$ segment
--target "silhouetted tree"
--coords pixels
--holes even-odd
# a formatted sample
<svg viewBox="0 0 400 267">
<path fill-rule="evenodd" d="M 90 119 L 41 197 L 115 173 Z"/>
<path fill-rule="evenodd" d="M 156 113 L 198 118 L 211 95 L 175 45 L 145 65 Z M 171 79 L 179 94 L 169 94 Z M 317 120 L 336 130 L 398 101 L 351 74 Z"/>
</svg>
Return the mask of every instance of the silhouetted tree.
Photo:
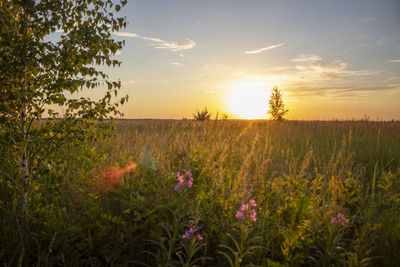
<svg viewBox="0 0 400 267">
<path fill-rule="evenodd" d="M 284 116 L 288 113 L 289 110 L 285 108 L 285 104 L 284 104 L 281 92 L 279 91 L 277 86 L 273 86 L 273 90 L 269 100 L 269 108 L 268 115 L 269 113 L 272 120 L 280 121 L 284 120 Z"/>
</svg>

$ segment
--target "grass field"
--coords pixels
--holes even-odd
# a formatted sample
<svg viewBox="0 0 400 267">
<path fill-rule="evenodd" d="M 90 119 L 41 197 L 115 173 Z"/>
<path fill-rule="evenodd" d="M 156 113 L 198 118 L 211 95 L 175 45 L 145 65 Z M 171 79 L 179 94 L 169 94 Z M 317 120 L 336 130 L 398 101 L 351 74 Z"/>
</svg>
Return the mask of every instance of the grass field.
<svg viewBox="0 0 400 267">
<path fill-rule="evenodd" d="M 3 168 L 0 186 L 0 240 L 1 244 L 0 261 L 6 266 L 146 266 L 400 266 L 400 122 L 340 121 L 319 122 L 291 121 L 280 123 L 264 121 L 210 121 L 206 122 L 150 120 L 146 121 L 115 121 L 116 131 L 110 135 L 78 145 L 66 145 L 57 151 L 53 161 L 32 183 L 25 223 L 18 218 L 19 197 L 12 177 Z M 111 189 L 98 191 L 94 185 L 105 168 L 112 166 L 124 167 L 129 159 L 137 163 L 137 172 L 124 174 Z"/>
</svg>

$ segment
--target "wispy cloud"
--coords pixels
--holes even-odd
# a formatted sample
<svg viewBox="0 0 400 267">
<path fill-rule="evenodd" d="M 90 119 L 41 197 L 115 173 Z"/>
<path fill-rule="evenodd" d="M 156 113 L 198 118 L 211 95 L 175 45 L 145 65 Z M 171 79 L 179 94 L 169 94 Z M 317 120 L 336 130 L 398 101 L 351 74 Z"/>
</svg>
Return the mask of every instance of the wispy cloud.
<svg viewBox="0 0 400 267">
<path fill-rule="evenodd" d="M 391 81 L 400 80 L 400 76 L 391 76 L 386 79 L 386 80 Z"/>
<path fill-rule="evenodd" d="M 309 55 L 303 54 L 297 57 L 292 59 L 291 61 L 294 62 L 311 62 L 320 61 L 323 59 L 319 56 L 315 55 Z"/>
<path fill-rule="evenodd" d="M 136 81 L 134 80 L 128 80 L 120 82 L 123 84 L 121 85 L 130 85 L 136 83 Z"/>
<path fill-rule="evenodd" d="M 292 59 L 292 62 L 298 63 L 294 67 L 297 71 L 298 76 L 305 79 L 309 79 L 329 80 L 338 79 L 346 76 L 363 75 L 372 75 L 380 72 L 374 71 L 368 71 L 352 70 L 348 69 L 348 63 L 340 60 L 336 60 L 328 63 L 323 60 L 323 58 L 317 55 L 304 55 L 304 54 Z"/>
<path fill-rule="evenodd" d="M 178 62 L 171 62 L 170 65 L 178 67 L 182 67 L 184 65 L 182 63 Z"/>
<path fill-rule="evenodd" d="M 371 86 L 336 86 L 332 85 L 332 86 L 327 85 L 323 86 L 312 86 L 305 84 L 300 84 L 297 86 L 293 85 L 287 88 L 291 96 L 322 96 L 345 97 L 363 97 L 375 91 L 387 91 L 399 89 L 395 85 Z"/>
<path fill-rule="evenodd" d="M 183 41 L 176 41 L 170 42 L 163 40 L 159 38 L 153 37 L 142 36 L 136 33 L 124 32 L 113 32 L 114 35 L 122 37 L 126 37 L 137 38 L 153 42 L 151 45 L 152 46 L 156 49 L 168 49 L 175 52 L 178 51 L 190 49 L 196 46 L 196 42 L 192 40 L 188 39 L 186 39 Z"/>
<path fill-rule="evenodd" d="M 177 42 L 168 42 L 164 41 L 157 44 L 152 44 L 153 47 L 157 49 L 169 49 L 172 51 L 179 51 L 193 48 L 197 44 L 193 40 L 187 39 L 185 41 Z"/>
<path fill-rule="evenodd" d="M 280 47 L 284 45 L 286 43 L 282 43 L 278 44 L 272 45 L 258 49 L 257 50 L 245 51 L 245 54 L 257 54 L 265 51 L 268 50 Z"/>
<path fill-rule="evenodd" d="M 360 76 L 370 76 L 382 73 L 382 71 L 368 70 L 362 70 L 352 69 L 348 63 L 340 60 L 328 61 L 321 56 L 313 54 L 302 54 L 292 59 L 291 64 L 265 69 L 258 69 L 256 76 L 250 77 L 252 80 L 269 82 L 271 84 L 276 84 L 284 90 L 288 92 L 290 96 L 296 97 L 309 96 L 324 96 L 359 97 L 367 95 L 372 91 L 391 90 L 397 90 L 398 81 L 395 76 L 391 77 L 389 82 L 390 86 L 377 82 L 376 84 L 361 86 L 363 85 L 354 86 L 360 78 Z"/>
<path fill-rule="evenodd" d="M 127 32 L 113 32 L 114 35 L 122 37 L 136 37 L 141 38 L 137 35 L 139 34 Z"/>
<path fill-rule="evenodd" d="M 391 60 L 388 60 L 388 62 L 396 63 L 400 63 L 400 59 L 395 59 Z"/>
</svg>

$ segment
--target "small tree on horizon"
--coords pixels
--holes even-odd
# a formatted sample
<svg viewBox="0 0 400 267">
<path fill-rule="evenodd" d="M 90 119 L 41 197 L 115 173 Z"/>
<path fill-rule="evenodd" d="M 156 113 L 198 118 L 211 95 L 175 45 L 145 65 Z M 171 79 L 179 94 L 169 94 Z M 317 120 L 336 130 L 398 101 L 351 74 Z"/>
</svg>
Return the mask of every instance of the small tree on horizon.
<svg viewBox="0 0 400 267">
<path fill-rule="evenodd" d="M 279 91 L 277 86 L 274 86 L 269 101 L 269 109 L 268 114 L 270 114 L 271 119 L 277 121 L 282 121 L 284 120 L 284 116 L 288 113 L 289 109 L 286 109 L 281 92 Z"/>
<path fill-rule="evenodd" d="M 209 112 L 206 106 L 202 111 L 197 111 L 197 112 L 193 114 L 194 119 L 198 121 L 207 121 L 211 119 L 212 113 Z"/>
</svg>

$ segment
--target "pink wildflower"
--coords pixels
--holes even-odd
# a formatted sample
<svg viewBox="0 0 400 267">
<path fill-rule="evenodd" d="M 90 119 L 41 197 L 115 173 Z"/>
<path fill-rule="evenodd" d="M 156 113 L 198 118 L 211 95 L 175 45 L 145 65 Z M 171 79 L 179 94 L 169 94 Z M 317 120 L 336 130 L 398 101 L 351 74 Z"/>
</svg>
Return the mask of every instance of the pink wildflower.
<svg viewBox="0 0 400 267">
<path fill-rule="evenodd" d="M 249 207 L 248 204 L 242 204 L 240 210 L 243 211 L 247 211 Z"/>
<path fill-rule="evenodd" d="M 257 220 L 256 216 L 257 214 L 255 209 L 252 209 L 252 207 L 256 207 L 257 205 L 257 204 L 254 199 L 250 200 L 248 204 L 242 204 L 240 207 L 239 211 L 237 211 L 236 215 L 235 215 L 237 219 L 242 220 L 246 218 L 247 221 L 248 219 L 254 222 L 258 221 Z"/>
<path fill-rule="evenodd" d="M 193 183 L 193 179 L 191 176 L 190 178 L 187 182 L 187 185 L 189 188 L 192 187 Z"/>
<path fill-rule="evenodd" d="M 258 221 L 257 220 L 256 216 L 257 214 L 255 210 L 252 210 L 251 214 L 250 215 L 250 219 L 254 222 Z"/>
<path fill-rule="evenodd" d="M 346 226 L 347 224 L 347 220 L 344 214 L 343 213 L 339 213 L 335 216 L 332 216 L 331 221 L 330 219 L 331 224 L 335 224 L 335 223 L 339 224 L 343 226 Z"/>
<path fill-rule="evenodd" d="M 178 173 L 177 177 L 178 179 L 179 184 L 183 184 L 185 181 L 183 176 Z"/>
<path fill-rule="evenodd" d="M 201 241 L 203 240 L 203 236 L 200 234 L 198 234 L 197 237 L 198 240 Z"/>
<path fill-rule="evenodd" d="M 244 216 L 243 212 L 242 211 L 238 211 L 235 216 L 237 219 L 242 220 L 243 220 Z"/>
<path fill-rule="evenodd" d="M 337 216 L 337 217 L 339 220 L 341 225 L 344 226 L 345 226 L 346 222 L 347 224 L 347 220 L 344 215 L 345 214 L 339 213 Z"/>
<path fill-rule="evenodd" d="M 178 180 L 178 184 L 176 184 L 174 188 L 176 192 L 177 191 L 185 184 L 190 188 L 193 184 L 193 179 L 192 175 L 189 171 L 187 172 L 186 173 L 187 178 L 185 181 L 184 172 L 182 175 L 179 171 L 176 176 Z"/>
<path fill-rule="evenodd" d="M 256 207 L 257 205 L 255 201 L 255 199 L 254 201 L 253 199 L 249 201 L 249 203 L 252 207 Z"/>
</svg>

